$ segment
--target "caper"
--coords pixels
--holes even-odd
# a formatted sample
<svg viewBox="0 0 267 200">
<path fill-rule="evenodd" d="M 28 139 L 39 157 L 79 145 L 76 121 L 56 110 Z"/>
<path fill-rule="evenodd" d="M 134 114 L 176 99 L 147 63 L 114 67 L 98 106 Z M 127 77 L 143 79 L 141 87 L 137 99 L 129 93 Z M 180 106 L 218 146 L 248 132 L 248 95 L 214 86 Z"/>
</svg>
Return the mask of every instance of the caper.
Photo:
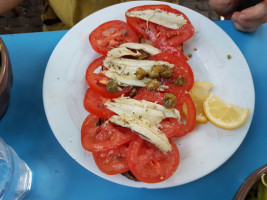
<svg viewBox="0 0 267 200">
<path fill-rule="evenodd" d="M 140 80 L 142 80 L 146 77 L 147 73 L 146 71 L 141 68 L 138 68 L 135 74 L 137 79 Z"/>
<path fill-rule="evenodd" d="M 174 108 L 176 106 L 177 102 L 176 98 L 173 94 L 169 93 L 165 93 L 163 99 L 163 105 L 167 108 Z"/>
<path fill-rule="evenodd" d="M 148 90 L 153 91 L 151 90 L 155 90 L 160 86 L 160 82 L 155 79 L 150 80 L 149 82 L 147 82 L 146 86 Z"/>
<path fill-rule="evenodd" d="M 109 80 L 111 81 L 108 81 L 106 87 L 108 92 L 113 93 L 120 91 L 119 90 L 118 84 L 113 80 Z"/>
<path fill-rule="evenodd" d="M 148 77 L 152 79 L 159 79 L 160 77 L 160 73 L 152 70 L 148 73 Z"/>
<path fill-rule="evenodd" d="M 151 70 L 148 74 L 149 78 L 154 79 L 159 79 L 160 77 L 160 73 L 164 72 L 166 67 L 162 65 L 157 65 L 153 66 Z"/>
<path fill-rule="evenodd" d="M 145 52 L 139 51 L 141 54 L 142 55 L 139 55 L 137 59 L 140 60 L 144 60 L 148 58 L 149 56 L 149 54 Z"/>
<path fill-rule="evenodd" d="M 161 72 L 160 75 L 162 78 L 167 79 L 171 78 L 173 74 L 171 69 L 168 67 L 166 67 L 165 71 Z"/>
<path fill-rule="evenodd" d="M 181 76 L 177 78 L 176 78 L 174 82 L 174 84 L 178 86 L 182 86 L 186 84 L 186 78 Z"/>
<path fill-rule="evenodd" d="M 135 89 L 134 87 L 130 92 L 129 96 L 132 98 L 136 95 L 137 91 L 136 87 Z"/>
<path fill-rule="evenodd" d="M 167 66 L 163 65 L 155 65 L 157 66 L 153 66 L 152 69 L 153 70 L 160 73 L 166 70 Z"/>
</svg>

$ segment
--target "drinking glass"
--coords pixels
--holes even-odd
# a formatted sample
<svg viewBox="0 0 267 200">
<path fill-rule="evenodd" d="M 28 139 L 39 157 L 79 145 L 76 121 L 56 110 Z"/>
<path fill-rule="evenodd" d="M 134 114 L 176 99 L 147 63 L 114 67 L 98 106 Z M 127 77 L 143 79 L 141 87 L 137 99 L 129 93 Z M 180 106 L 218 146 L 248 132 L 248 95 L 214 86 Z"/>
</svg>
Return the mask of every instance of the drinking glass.
<svg viewBox="0 0 267 200">
<path fill-rule="evenodd" d="M 4 142 L 2 138 L 0 136 L 0 200 L 19 200 L 23 198 L 31 188 L 32 180 L 32 173 L 31 171 L 25 162 L 19 158 L 15 151 L 8 145 Z"/>
</svg>

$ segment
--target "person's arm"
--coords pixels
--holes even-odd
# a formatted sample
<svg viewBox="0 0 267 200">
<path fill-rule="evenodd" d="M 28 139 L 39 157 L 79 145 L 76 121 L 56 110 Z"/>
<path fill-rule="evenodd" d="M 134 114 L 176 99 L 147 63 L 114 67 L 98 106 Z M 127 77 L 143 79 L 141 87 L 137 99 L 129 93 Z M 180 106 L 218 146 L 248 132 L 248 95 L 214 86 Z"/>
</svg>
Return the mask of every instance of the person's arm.
<svg viewBox="0 0 267 200">
<path fill-rule="evenodd" d="M 265 0 L 255 5 L 241 11 L 236 11 L 238 8 L 240 4 L 240 0 L 210 0 L 210 5 L 213 10 L 218 14 L 225 17 L 227 19 L 232 19 L 232 20 L 237 30 L 249 32 L 256 30 L 262 24 L 267 22 L 267 0 Z"/>
<path fill-rule="evenodd" d="M 11 10 L 21 3 L 22 2 L 24 1 L 22 0 L 0 0 L 0 14 L 3 14 Z"/>
</svg>

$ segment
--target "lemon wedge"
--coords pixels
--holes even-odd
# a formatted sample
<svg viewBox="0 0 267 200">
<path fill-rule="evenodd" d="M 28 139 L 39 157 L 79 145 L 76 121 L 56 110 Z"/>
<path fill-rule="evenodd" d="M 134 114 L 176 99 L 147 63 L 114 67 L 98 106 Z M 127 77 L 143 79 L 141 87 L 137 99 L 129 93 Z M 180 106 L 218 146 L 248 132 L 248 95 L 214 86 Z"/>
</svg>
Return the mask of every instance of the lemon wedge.
<svg viewBox="0 0 267 200">
<path fill-rule="evenodd" d="M 212 83 L 208 82 L 195 82 L 192 88 L 189 92 L 190 95 L 194 103 L 196 110 L 196 122 L 199 123 L 207 123 L 208 120 L 207 119 L 204 112 L 203 107 L 203 102 L 207 97 L 209 94 L 210 90 L 212 87 Z M 186 106 L 183 106 L 183 111 L 186 117 L 187 113 Z"/>
<path fill-rule="evenodd" d="M 204 112 L 209 121 L 216 125 L 217 126 L 226 129 L 232 129 L 237 128 L 244 124 L 249 114 L 249 109 L 246 109 L 236 105 L 224 103 L 220 98 L 216 96 L 212 93 L 210 93 L 203 103 L 203 106 Z"/>
</svg>

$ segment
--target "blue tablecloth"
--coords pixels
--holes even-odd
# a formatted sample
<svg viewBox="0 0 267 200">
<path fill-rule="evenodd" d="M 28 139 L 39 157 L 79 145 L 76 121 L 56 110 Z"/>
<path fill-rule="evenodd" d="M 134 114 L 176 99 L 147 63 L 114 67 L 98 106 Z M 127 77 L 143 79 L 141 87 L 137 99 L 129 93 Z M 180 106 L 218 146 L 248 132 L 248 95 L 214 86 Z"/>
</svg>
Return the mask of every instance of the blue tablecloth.
<svg viewBox="0 0 267 200">
<path fill-rule="evenodd" d="M 42 98 L 42 83 L 47 62 L 53 50 L 66 31 L 47 32 L 7 35 L 2 36 L 10 53 L 14 76 L 14 83 L 10 105 L 5 117 L 0 122 L 0 135 L 8 144 L 12 146 L 21 158 L 26 161 L 33 172 L 33 182 L 32 189 L 24 199 L 28 200 L 91 199 L 187 199 L 224 200 L 232 198 L 237 190 L 250 173 L 267 163 L 267 122 L 266 118 L 267 108 L 266 102 L 267 98 L 266 80 L 267 76 L 267 23 L 253 33 L 244 33 L 236 31 L 231 21 L 222 21 L 217 23 L 234 41 L 242 51 L 250 67 L 255 86 L 256 100 L 254 116 L 250 129 L 243 143 L 230 159 L 215 171 L 200 179 L 184 185 L 165 189 L 137 189 L 119 185 L 105 180 L 91 173 L 74 161 L 63 149 L 54 136 L 49 126 L 45 115 Z"/>
</svg>

